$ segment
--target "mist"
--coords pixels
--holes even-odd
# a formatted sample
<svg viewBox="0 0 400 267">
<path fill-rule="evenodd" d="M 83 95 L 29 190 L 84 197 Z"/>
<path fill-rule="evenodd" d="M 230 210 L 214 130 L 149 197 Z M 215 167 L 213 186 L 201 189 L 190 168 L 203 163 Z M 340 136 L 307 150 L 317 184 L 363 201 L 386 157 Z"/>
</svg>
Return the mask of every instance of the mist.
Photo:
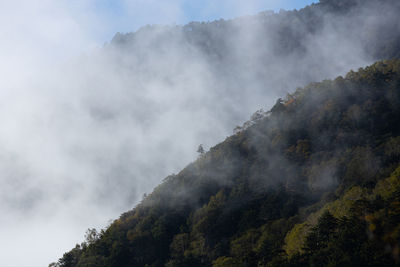
<svg viewBox="0 0 400 267">
<path fill-rule="evenodd" d="M 0 211 L 3 215 L 0 220 L 0 233 L 4 244 L 0 261 L 1 266 L 42 266 L 56 260 L 83 238 L 86 229 L 90 227 L 102 228 L 124 211 L 131 209 L 165 177 L 180 170 L 195 159 L 198 145 L 203 143 L 206 149 L 222 141 L 258 109 L 268 110 L 279 98 L 310 82 L 332 78 L 371 63 L 375 60 L 365 45 L 365 38 L 354 25 L 365 25 L 367 32 L 372 26 L 394 24 L 398 15 L 392 12 L 379 13 L 370 7 L 357 8 L 352 16 L 343 17 L 315 15 L 321 24 L 310 30 L 302 21 L 285 20 L 285 10 L 278 14 L 271 11 L 227 21 L 222 20 L 210 23 L 193 23 L 186 25 L 146 26 L 133 33 L 118 34 L 104 46 L 99 44 L 98 38 L 101 27 L 109 27 L 91 9 L 94 1 L 53 2 L 44 0 L 34 6 L 29 1 L 21 0 L 14 4 L 1 4 L 0 18 L 2 31 L 0 47 L 1 63 L 0 120 L 2 124 L 0 132 Z M 182 15 L 175 2 L 167 11 L 166 25 L 175 18 L 180 22 Z M 281 29 L 289 31 L 289 37 L 299 41 L 294 47 L 282 40 Z M 255 9 L 238 3 L 236 8 L 245 14 Z"/>
</svg>

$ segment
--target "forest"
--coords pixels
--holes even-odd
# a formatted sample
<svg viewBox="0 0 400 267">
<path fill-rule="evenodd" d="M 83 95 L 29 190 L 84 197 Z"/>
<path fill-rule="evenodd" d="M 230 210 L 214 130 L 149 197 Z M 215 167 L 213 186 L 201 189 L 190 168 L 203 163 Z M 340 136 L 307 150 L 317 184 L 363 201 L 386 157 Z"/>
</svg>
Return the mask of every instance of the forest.
<svg viewBox="0 0 400 267">
<path fill-rule="evenodd" d="M 103 230 L 88 229 L 84 243 L 79 244 L 50 266 L 66 267 L 73 266 L 119 266 L 351 266 L 400 266 L 400 59 L 400 30 L 392 23 L 393 29 L 380 30 L 384 25 L 367 26 L 360 25 L 358 33 L 365 39 L 365 51 L 377 62 L 366 67 L 348 71 L 346 75 L 311 83 L 279 98 L 268 112 L 258 111 L 246 122 L 224 141 L 211 148 L 178 173 L 167 177 L 133 209 L 123 214 Z M 272 54 L 302 54 L 307 36 L 319 31 L 325 15 L 334 13 L 344 17 L 351 16 L 354 8 L 361 5 L 384 3 L 399 11 L 400 2 L 388 0 L 365 1 L 323 0 L 301 10 L 275 14 L 263 13 L 243 20 L 257 20 L 274 29 L 276 43 L 261 54 L 265 57 Z M 209 23 L 194 23 L 183 26 L 185 39 L 196 44 L 224 69 L 232 58 L 224 53 L 223 44 L 230 39 L 218 34 L 212 35 L 218 27 L 225 34 L 235 36 L 232 21 L 218 21 Z M 136 44 L 139 33 L 116 36 L 110 46 L 123 46 L 127 50 Z M 151 31 L 160 26 L 150 26 L 140 31 Z"/>
<path fill-rule="evenodd" d="M 134 209 L 123 214 L 106 229 L 99 232 L 93 229 L 88 231 L 86 241 L 63 256 L 57 266 L 286 266 L 347 266 L 351 263 L 360 266 L 391 266 L 398 265 L 400 233 L 400 107 L 400 60 L 387 60 L 331 80 L 311 84 L 278 101 L 266 116 L 211 149 L 176 175 L 168 177 Z"/>
</svg>

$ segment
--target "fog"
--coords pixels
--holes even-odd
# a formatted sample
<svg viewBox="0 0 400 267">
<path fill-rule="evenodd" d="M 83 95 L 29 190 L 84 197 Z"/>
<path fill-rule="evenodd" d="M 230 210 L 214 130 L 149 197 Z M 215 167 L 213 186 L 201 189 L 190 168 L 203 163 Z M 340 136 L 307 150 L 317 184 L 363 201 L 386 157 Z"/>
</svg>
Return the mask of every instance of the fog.
<svg viewBox="0 0 400 267">
<path fill-rule="evenodd" d="M 351 18 L 326 17 L 318 29 L 310 34 L 301 21 L 289 23 L 296 26 L 293 36 L 301 35 L 300 49 L 280 46 L 278 26 L 274 21 L 277 13 L 260 14 L 257 20 L 251 17 L 203 25 L 199 24 L 145 27 L 133 34 L 118 34 L 106 45 L 100 45 L 101 28 L 111 27 L 91 10 L 95 1 L 39 1 L 34 4 L 26 0 L 20 0 L 10 3 L 1 3 L 0 82 L 0 213 L 0 235 L 3 241 L 0 266 L 45 266 L 82 241 L 86 229 L 90 227 L 102 228 L 121 213 L 132 208 L 166 176 L 177 172 L 197 157 L 196 151 L 199 144 L 204 144 L 206 149 L 222 141 L 232 133 L 233 128 L 247 120 L 253 112 L 261 108 L 268 110 L 278 98 L 310 82 L 342 75 L 348 71 L 371 63 L 373 59 L 366 51 L 362 36 L 355 35 L 355 29 L 347 26 L 359 24 L 367 16 L 371 24 L 392 22 L 396 16 L 388 11 L 383 19 L 368 8 L 360 10 Z M 165 23 L 170 23 L 175 17 L 180 22 L 183 15 L 178 7 L 178 0 L 167 6 Z M 236 9 L 246 12 L 255 10 L 238 2 Z"/>
</svg>

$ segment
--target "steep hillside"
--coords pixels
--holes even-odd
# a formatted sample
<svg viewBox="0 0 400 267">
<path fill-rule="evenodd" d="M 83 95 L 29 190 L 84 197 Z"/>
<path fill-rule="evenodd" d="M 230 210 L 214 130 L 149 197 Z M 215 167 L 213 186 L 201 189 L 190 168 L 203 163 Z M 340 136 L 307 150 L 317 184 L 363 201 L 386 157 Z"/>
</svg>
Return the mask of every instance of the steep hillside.
<svg viewBox="0 0 400 267">
<path fill-rule="evenodd" d="M 107 228 L 98 233 L 94 230 L 88 231 L 87 240 L 63 256 L 55 266 L 287 266 L 347 266 L 351 263 L 357 266 L 394 266 L 399 263 L 400 221 L 400 60 L 381 61 L 367 68 L 349 72 L 346 76 L 311 84 L 278 101 L 269 112 L 258 112 L 233 135 L 211 149 L 179 173 L 168 177 L 134 209 L 122 215 Z"/>
<path fill-rule="evenodd" d="M 314 40 L 318 35 L 322 36 L 329 26 L 330 32 L 335 37 L 343 37 L 335 41 L 342 44 L 344 40 L 349 43 L 354 42 L 362 44 L 362 48 L 368 53 L 370 59 L 400 57 L 399 24 L 397 18 L 400 2 L 393 0 L 323 0 L 299 10 L 289 11 L 281 10 L 278 14 L 271 11 L 262 12 L 256 15 L 248 16 L 227 20 L 222 19 L 211 22 L 192 22 L 183 26 L 147 25 L 136 32 L 124 34 L 117 33 L 111 42 L 111 46 L 128 49 L 132 53 L 136 53 L 132 49 L 142 50 L 150 46 L 153 53 L 160 52 L 164 49 L 169 49 L 171 44 L 177 40 L 184 41 L 186 45 L 190 45 L 204 52 L 209 58 L 221 63 L 233 62 L 242 67 L 237 60 L 241 57 L 232 51 L 232 43 L 237 49 L 246 47 L 244 42 L 252 42 L 257 45 L 257 51 L 245 51 L 249 53 L 256 53 L 263 60 L 276 55 L 288 57 L 295 55 L 298 60 L 305 56 L 311 47 L 309 41 Z M 331 40 L 328 38 L 322 43 L 330 47 Z M 247 40 L 239 40 L 244 37 L 250 38 Z M 149 55 L 142 55 L 143 59 Z M 269 64 L 265 61 L 264 66 Z"/>
<path fill-rule="evenodd" d="M 325 0 L 299 10 L 274 12 L 268 11 L 252 16 L 246 16 L 230 20 L 221 20 L 210 22 L 193 22 L 183 26 L 171 26 L 151 25 L 144 27 L 133 33 L 122 34 L 118 33 L 107 48 L 122 54 L 120 60 L 145 77 L 150 73 L 154 76 L 174 75 L 174 69 L 181 70 L 188 67 L 193 60 L 206 64 L 209 71 L 217 77 L 211 86 L 220 98 L 229 93 L 233 94 L 229 100 L 233 105 L 238 103 L 237 99 L 248 100 L 253 106 L 261 104 L 257 100 L 261 92 L 269 91 L 275 97 L 290 89 L 329 77 L 333 78 L 346 72 L 351 68 L 369 64 L 379 60 L 398 58 L 400 54 L 400 24 L 398 17 L 400 10 L 400 2 L 395 0 Z M 169 68 L 166 72 L 156 59 L 161 59 L 170 62 Z M 243 91 L 248 93 L 243 97 Z"/>
<path fill-rule="evenodd" d="M 400 37 L 399 0 L 365 0 L 361 1 L 331 0 L 309 6 L 297 11 L 263 12 L 257 15 L 205 23 L 195 22 L 182 26 L 146 26 L 134 33 L 116 35 L 113 41 L 87 60 L 83 60 L 75 68 L 86 69 L 68 78 L 79 83 L 82 100 L 85 104 L 82 116 L 87 116 L 90 121 L 84 125 L 94 125 L 105 131 L 94 129 L 90 139 L 100 142 L 90 146 L 90 164 L 93 168 L 92 181 L 99 180 L 94 191 L 96 206 L 112 206 L 113 210 L 123 211 L 137 203 L 144 192 L 149 192 L 166 176 L 183 168 L 196 156 L 195 149 L 201 142 L 207 147 L 215 145 L 231 134 L 234 127 L 248 119 L 255 110 L 272 107 L 276 99 L 312 82 L 344 75 L 348 70 L 370 65 L 378 59 L 388 59 L 398 56 Z M 104 138 L 112 143 L 111 148 L 100 139 Z M 87 147 L 86 141 L 79 139 L 82 147 Z M 111 138 L 107 135 L 116 133 L 117 137 Z M 101 137 L 95 138 L 96 133 L 103 133 Z M 78 179 L 85 182 L 90 179 Z"/>
</svg>

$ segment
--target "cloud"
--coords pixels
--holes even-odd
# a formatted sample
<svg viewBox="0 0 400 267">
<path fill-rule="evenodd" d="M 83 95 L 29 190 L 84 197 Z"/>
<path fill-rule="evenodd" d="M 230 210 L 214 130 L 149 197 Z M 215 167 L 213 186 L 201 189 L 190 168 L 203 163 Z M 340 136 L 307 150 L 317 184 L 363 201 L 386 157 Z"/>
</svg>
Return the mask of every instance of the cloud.
<svg viewBox="0 0 400 267">
<path fill-rule="evenodd" d="M 264 25 L 247 18 L 236 21 L 228 33 L 215 25 L 197 42 L 197 35 L 190 39 L 189 28 L 172 27 L 146 27 L 133 34 L 122 36 L 120 40 L 128 40 L 125 45 L 114 43 L 102 48 L 98 44 L 103 35 L 102 28 L 109 29 L 115 27 L 98 16 L 99 8 L 107 8 L 107 1 L 58 1 L 44 0 L 38 1 L 18 0 L 0 3 L 0 72 L 4 78 L 0 80 L 0 212 L 8 215 L 0 220 L 4 245 L 0 265 L 5 266 L 45 265 L 55 260 L 81 240 L 86 229 L 90 227 L 104 227 L 110 219 L 133 207 L 145 192 L 149 193 L 165 176 L 178 171 L 196 158 L 196 149 L 201 142 L 207 148 L 221 141 L 256 110 L 273 104 L 278 96 L 308 82 L 343 74 L 349 69 L 367 64 L 357 39 L 342 39 L 345 22 L 338 28 L 329 20 L 318 34 L 308 35 L 304 40 L 305 54 L 279 54 L 275 41 L 279 36 L 273 23 Z M 120 22 L 131 22 L 132 28 L 141 23 L 168 23 L 174 19 L 178 22 L 184 20 L 184 2 L 176 0 L 163 3 L 152 1 L 126 1 L 119 2 L 124 15 Z M 244 13 L 251 12 L 261 5 L 261 1 L 253 1 L 251 7 L 238 1 L 233 2 L 223 1 L 217 5 L 207 1 L 203 13 L 218 13 L 221 7 L 232 8 Z M 221 54 L 208 53 L 206 48 L 217 44 Z M 298 21 L 299 35 L 306 31 Z M 19 257 L 21 251 L 27 257 Z"/>
</svg>

